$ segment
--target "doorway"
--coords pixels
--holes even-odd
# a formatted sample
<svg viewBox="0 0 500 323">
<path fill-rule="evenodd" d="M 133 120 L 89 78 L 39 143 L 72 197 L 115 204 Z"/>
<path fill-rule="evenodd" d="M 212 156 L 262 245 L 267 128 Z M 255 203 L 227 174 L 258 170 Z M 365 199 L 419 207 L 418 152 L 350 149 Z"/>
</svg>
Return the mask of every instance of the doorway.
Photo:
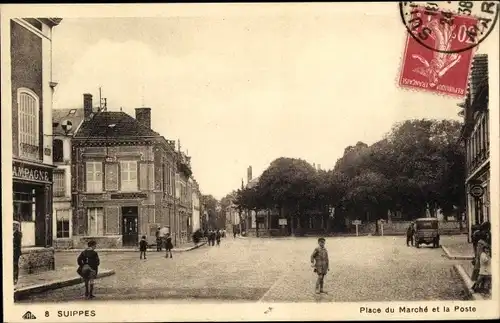
<svg viewBox="0 0 500 323">
<path fill-rule="evenodd" d="M 138 207 L 122 207 L 122 239 L 123 246 L 137 246 L 138 242 Z"/>
</svg>

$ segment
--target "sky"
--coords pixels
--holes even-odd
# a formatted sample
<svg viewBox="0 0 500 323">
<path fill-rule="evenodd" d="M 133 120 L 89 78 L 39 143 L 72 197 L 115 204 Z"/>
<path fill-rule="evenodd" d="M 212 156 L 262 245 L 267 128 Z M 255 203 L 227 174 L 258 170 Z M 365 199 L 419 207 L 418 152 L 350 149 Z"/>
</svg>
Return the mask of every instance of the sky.
<svg viewBox="0 0 500 323">
<path fill-rule="evenodd" d="M 242 178 L 246 179 L 246 168 L 251 165 L 254 177 L 259 176 L 274 159 L 281 157 L 301 158 L 327 169 L 331 169 L 346 147 L 360 141 L 371 144 L 381 139 L 395 122 L 413 118 L 446 118 L 458 120 L 458 99 L 398 88 L 397 83 L 407 33 L 400 19 L 396 3 L 365 5 L 364 10 L 334 10 L 310 10 L 298 14 L 283 10 L 275 14 L 204 15 L 144 18 L 66 18 L 53 30 L 53 79 L 59 83 L 54 96 L 54 109 L 82 107 L 83 93 L 92 93 L 97 103 L 100 86 L 110 111 L 122 110 L 135 117 L 134 109 L 143 106 L 152 107 L 152 128 L 168 139 L 181 141 L 181 149 L 191 156 L 193 173 L 203 193 L 219 198 L 240 187 Z"/>
</svg>

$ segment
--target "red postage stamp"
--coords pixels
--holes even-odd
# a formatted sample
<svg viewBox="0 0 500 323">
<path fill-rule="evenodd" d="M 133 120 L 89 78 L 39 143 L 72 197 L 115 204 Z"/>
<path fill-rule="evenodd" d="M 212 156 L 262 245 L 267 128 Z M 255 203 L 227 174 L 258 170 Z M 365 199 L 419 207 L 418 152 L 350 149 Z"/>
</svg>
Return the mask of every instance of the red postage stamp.
<svg viewBox="0 0 500 323">
<path fill-rule="evenodd" d="M 471 16 L 454 16 L 446 14 L 425 15 L 425 9 L 420 8 L 412 11 L 415 23 L 411 25 L 411 31 L 407 35 L 405 50 L 399 81 L 400 87 L 420 89 L 427 91 L 461 97 L 465 97 L 471 63 L 475 48 L 476 39 L 477 19 Z M 466 50 L 460 50 L 467 46 L 471 47 Z"/>
</svg>

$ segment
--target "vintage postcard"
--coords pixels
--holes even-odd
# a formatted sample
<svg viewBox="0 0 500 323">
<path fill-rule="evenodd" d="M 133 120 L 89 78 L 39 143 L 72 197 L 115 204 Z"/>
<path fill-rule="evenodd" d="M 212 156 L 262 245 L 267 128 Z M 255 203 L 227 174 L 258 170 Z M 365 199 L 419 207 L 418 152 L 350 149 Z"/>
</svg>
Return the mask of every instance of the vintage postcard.
<svg viewBox="0 0 500 323">
<path fill-rule="evenodd" d="M 384 320 L 470 319 L 499 317 L 499 79 L 499 1 L 204 4 L 1 5 L 1 83 L 3 275 L 4 322 L 86 322 Z"/>
</svg>

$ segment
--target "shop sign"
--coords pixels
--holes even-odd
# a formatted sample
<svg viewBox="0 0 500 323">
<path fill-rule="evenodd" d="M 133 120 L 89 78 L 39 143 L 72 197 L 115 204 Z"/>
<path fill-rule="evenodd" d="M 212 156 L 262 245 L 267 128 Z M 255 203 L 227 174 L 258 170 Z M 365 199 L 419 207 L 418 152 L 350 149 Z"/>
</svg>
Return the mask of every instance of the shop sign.
<svg viewBox="0 0 500 323">
<path fill-rule="evenodd" d="M 13 178 L 18 179 L 30 181 L 48 183 L 52 183 L 52 169 L 34 165 L 22 163 L 22 162 L 13 161 Z"/>
<path fill-rule="evenodd" d="M 147 198 L 147 194 L 145 193 L 118 193 L 114 194 L 111 194 L 110 197 L 112 199 L 145 199 Z"/>
<path fill-rule="evenodd" d="M 473 185 L 472 185 L 469 192 L 473 197 L 478 198 L 482 197 L 484 193 L 484 189 L 481 185 L 477 184 Z"/>
<path fill-rule="evenodd" d="M 287 224 L 287 220 L 286 218 L 283 218 L 279 219 L 279 225 L 282 226 L 286 226 Z"/>
</svg>

